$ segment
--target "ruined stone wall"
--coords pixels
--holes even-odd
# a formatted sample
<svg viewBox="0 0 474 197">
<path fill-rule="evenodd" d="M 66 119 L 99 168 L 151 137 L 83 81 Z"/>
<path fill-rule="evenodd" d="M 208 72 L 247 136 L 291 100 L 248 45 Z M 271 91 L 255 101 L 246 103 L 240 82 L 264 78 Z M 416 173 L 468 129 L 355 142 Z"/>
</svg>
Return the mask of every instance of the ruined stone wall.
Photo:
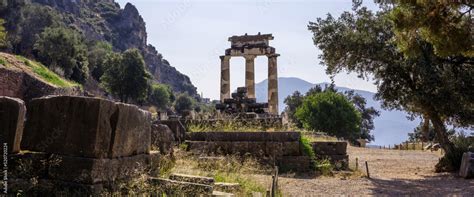
<svg viewBox="0 0 474 197">
<path fill-rule="evenodd" d="M 45 195 L 50 195 L 55 192 L 72 192 L 72 194 L 91 195 L 96 195 L 106 191 L 116 191 L 119 183 L 129 181 L 151 170 L 151 166 L 157 166 L 160 157 L 157 152 L 151 152 L 151 117 L 149 113 L 140 109 L 136 106 L 95 98 L 68 96 L 51 96 L 33 99 L 27 107 L 25 126 L 17 123 L 23 120 L 24 110 L 21 106 L 23 102 L 15 102 L 19 105 L 12 105 L 13 99 L 8 99 L 9 102 L 0 102 L 0 121 L 9 125 L 20 125 L 2 129 L 0 135 L 9 137 L 7 143 L 12 146 L 13 150 L 8 152 L 9 190 L 14 193 L 21 190 L 24 194 Z M 16 118 L 10 115 L 12 110 L 17 110 L 20 115 Z M 32 182 L 39 179 L 38 183 Z"/>
<path fill-rule="evenodd" d="M 0 96 L 5 96 L 23 99 L 27 102 L 34 98 L 36 98 L 48 95 L 82 95 L 82 90 L 78 87 L 63 88 L 54 86 L 44 82 L 22 71 L 12 70 L 0 67 Z"/>
</svg>

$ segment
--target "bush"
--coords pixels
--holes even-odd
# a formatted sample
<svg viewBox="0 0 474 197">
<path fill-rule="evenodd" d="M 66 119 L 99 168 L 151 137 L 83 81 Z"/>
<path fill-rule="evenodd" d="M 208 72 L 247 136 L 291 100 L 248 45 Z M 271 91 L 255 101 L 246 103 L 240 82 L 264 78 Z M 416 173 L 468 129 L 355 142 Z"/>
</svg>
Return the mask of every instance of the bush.
<svg viewBox="0 0 474 197">
<path fill-rule="evenodd" d="M 337 137 L 353 141 L 360 137 L 361 133 L 361 117 L 360 113 L 348 99 L 340 93 L 329 91 L 309 95 L 305 97 L 301 106 L 296 110 L 296 117 L 302 122 L 305 129 L 315 131 L 321 131 Z"/>
</svg>

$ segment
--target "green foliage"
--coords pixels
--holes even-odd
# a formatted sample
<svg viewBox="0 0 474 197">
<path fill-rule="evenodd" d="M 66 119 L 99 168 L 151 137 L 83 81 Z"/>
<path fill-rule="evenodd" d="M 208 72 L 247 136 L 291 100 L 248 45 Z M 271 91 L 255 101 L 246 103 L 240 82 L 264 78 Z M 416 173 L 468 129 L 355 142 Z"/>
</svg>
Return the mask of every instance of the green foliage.
<svg viewBox="0 0 474 197">
<path fill-rule="evenodd" d="M 79 86 L 79 85 L 75 83 L 62 78 L 58 75 L 50 70 L 45 66 L 40 63 L 33 61 L 27 59 L 27 58 L 17 55 L 16 57 L 20 60 L 24 62 L 24 64 L 30 68 L 31 68 L 31 70 L 41 78 L 47 82 L 48 82 L 59 87 L 66 87 Z"/>
<path fill-rule="evenodd" d="M 194 99 L 187 94 L 185 93 L 178 95 L 175 102 L 174 107 L 177 113 L 182 114 L 186 111 L 190 111 L 193 110 L 194 103 L 195 103 Z"/>
<path fill-rule="evenodd" d="M 334 170 L 334 166 L 331 163 L 329 159 L 325 158 L 325 159 L 316 160 L 315 164 L 316 170 L 322 174 L 322 175 L 327 176 L 332 175 L 332 171 Z"/>
<path fill-rule="evenodd" d="M 330 91 L 326 91 L 324 92 L 310 95 L 304 98 L 302 105 L 296 110 L 296 116 L 303 124 L 304 128 L 315 131 L 320 131 L 339 137 L 354 141 L 359 137 L 360 132 L 361 118 L 360 114 L 353 105 L 344 95 Z"/>
<path fill-rule="evenodd" d="M 64 25 L 57 11 L 50 7 L 46 6 L 42 6 L 37 4 L 25 3 L 21 3 L 14 5 L 9 5 L 11 14 L 11 17 L 7 18 L 7 22 L 12 29 L 9 32 L 8 41 L 11 46 L 11 50 L 16 54 L 21 54 L 31 56 L 33 53 L 34 46 L 37 41 L 39 34 L 44 31 L 44 29 L 48 27 L 52 28 L 61 26 L 65 26 Z"/>
<path fill-rule="evenodd" d="M 458 170 L 461 164 L 463 153 L 470 151 L 474 151 L 474 138 L 472 137 L 467 137 L 465 133 L 463 132 L 458 133 L 460 134 L 453 135 L 449 138 L 454 145 L 454 151 L 448 152 L 441 158 L 439 162 L 436 166 L 435 169 L 437 172 L 452 171 Z"/>
<path fill-rule="evenodd" d="M 300 144 L 305 155 L 309 157 L 310 157 L 311 160 L 315 160 L 316 159 L 316 155 L 311 144 L 311 140 L 305 136 L 303 134 L 300 139 Z"/>
<path fill-rule="evenodd" d="M 471 13 L 474 6 L 473 2 L 464 4 L 445 1 L 438 1 L 434 2 L 426 1 L 398 1 L 389 15 L 390 19 L 394 24 L 395 42 L 399 49 L 407 56 L 419 56 L 422 51 L 419 39 L 429 43 L 433 46 L 435 54 L 443 57 L 463 55 L 463 56 L 474 57 L 474 50 L 473 46 L 474 38 L 472 34 L 472 18 Z"/>
<path fill-rule="evenodd" d="M 357 8 L 352 12 L 344 12 L 337 20 L 330 15 L 325 19 L 318 18 L 316 22 L 310 22 L 309 29 L 313 32 L 315 45 L 322 50 L 321 58 L 323 64 L 327 66 L 327 73 L 334 75 L 342 71 L 357 72 L 361 78 L 372 76 L 378 88 L 377 98 L 383 99 L 383 107 L 391 109 L 401 109 L 410 112 L 414 115 L 426 116 L 432 122 L 436 132 L 436 138 L 447 153 L 454 151 L 454 145 L 449 141 L 445 122 L 463 127 L 474 124 L 474 73 L 473 58 L 454 56 L 448 58 L 437 56 L 433 45 L 428 42 L 420 35 L 416 34 L 410 39 L 417 44 L 418 52 L 406 56 L 393 41 L 396 37 L 393 22 L 389 20 L 390 8 L 383 9 L 375 14 L 365 8 Z"/>
<path fill-rule="evenodd" d="M 170 87 L 168 85 L 160 84 L 151 84 L 151 89 L 147 98 L 148 102 L 153 105 L 160 109 L 164 110 L 168 107 L 171 102 L 172 96 L 173 94 Z"/>
<path fill-rule="evenodd" d="M 141 54 L 137 49 L 130 49 L 121 54 L 110 54 L 104 64 L 106 68 L 105 72 L 101 78 L 102 83 L 108 92 L 118 96 L 122 102 L 128 102 L 129 99 L 138 100 L 146 98 L 148 87 L 148 81 L 151 77 L 145 67 L 145 63 Z"/>
<path fill-rule="evenodd" d="M 104 41 L 101 41 L 97 42 L 88 49 L 88 55 L 89 69 L 91 72 L 91 76 L 98 81 L 100 81 L 100 79 L 104 72 L 104 64 L 107 56 L 108 56 L 113 53 L 112 46 L 110 43 Z"/>
<path fill-rule="evenodd" d="M 361 139 L 365 139 L 369 141 L 373 141 L 374 140 L 374 136 L 370 134 L 370 131 L 374 129 L 375 128 L 373 119 L 381 114 L 375 108 L 371 107 L 366 107 L 366 99 L 358 94 L 354 94 L 354 91 L 346 91 L 345 94 L 348 99 L 352 102 L 361 115 L 361 120 L 362 118 L 360 129 L 361 129 L 360 133 L 360 137 Z"/>
<path fill-rule="evenodd" d="M 6 44 L 6 33 L 7 35 L 4 25 L 5 21 L 4 20 L 0 18 L 0 48 L 4 47 Z"/>
<path fill-rule="evenodd" d="M 297 108 L 302 104 L 304 96 L 298 91 L 296 91 L 292 94 L 285 98 L 284 103 L 286 104 L 285 111 L 287 114 L 290 121 L 298 128 L 302 128 L 303 126 L 303 124 L 299 121 L 295 115 Z"/>
<path fill-rule="evenodd" d="M 64 76 L 78 82 L 83 82 L 87 79 L 88 75 L 87 48 L 80 33 L 70 28 L 59 27 L 57 28 L 46 28 L 40 35 L 34 47 L 37 52 L 39 60 L 53 69 L 61 68 L 64 72 Z"/>
</svg>

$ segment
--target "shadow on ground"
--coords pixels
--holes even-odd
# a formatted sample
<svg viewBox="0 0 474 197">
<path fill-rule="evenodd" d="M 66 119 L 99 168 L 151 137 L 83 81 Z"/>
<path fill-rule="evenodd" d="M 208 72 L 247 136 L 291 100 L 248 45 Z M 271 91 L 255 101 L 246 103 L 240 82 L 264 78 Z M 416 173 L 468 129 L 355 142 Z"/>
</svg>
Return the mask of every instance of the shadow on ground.
<svg viewBox="0 0 474 197">
<path fill-rule="evenodd" d="M 454 174 L 444 173 L 440 174 L 435 176 L 424 176 L 423 179 L 411 180 L 413 179 L 391 179 L 387 180 L 374 178 L 370 180 L 373 185 L 372 189 L 371 189 L 374 195 L 410 195 L 433 196 L 459 195 L 464 196 L 474 196 L 474 179 L 468 180 L 459 177 Z"/>
</svg>

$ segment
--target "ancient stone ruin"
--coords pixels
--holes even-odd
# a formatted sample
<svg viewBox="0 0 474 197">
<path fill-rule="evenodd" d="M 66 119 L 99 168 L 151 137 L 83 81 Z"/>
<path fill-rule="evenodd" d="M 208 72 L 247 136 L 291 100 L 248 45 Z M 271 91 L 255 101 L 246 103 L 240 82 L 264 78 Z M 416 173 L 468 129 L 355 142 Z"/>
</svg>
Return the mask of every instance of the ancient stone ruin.
<svg viewBox="0 0 474 197">
<path fill-rule="evenodd" d="M 22 127 L 25 114 L 25 106 L 21 100 L 4 97 L 0 97 L 0 122 L 8 127 L 2 130 L 2 143 L 6 143 L 8 148 L 8 167 L 9 177 L 8 181 L 10 192 L 27 191 L 37 194 L 47 194 L 53 192 L 77 193 L 82 195 L 97 194 L 106 191 L 116 191 L 120 183 L 129 181 L 149 171 L 152 166 L 158 166 L 159 154 L 151 151 L 151 126 L 150 114 L 140 109 L 136 106 L 95 98 L 64 96 L 50 96 L 31 100 L 28 106 L 24 130 Z"/>
<path fill-rule="evenodd" d="M 265 117 L 268 111 L 268 103 L 257 103 L 255 98 L 249 98 L 247 92 L 247 87 L 239 87 L 235 93 L 232 93 L 232 98 L 226 98 L 223 103 L 216 104 L 216 109 L 223 113 L 233 115 L 242 118 L 250 118 Z"/>
<path fill-rule="evenodd" d="M 278 80 L 277 59 L 278 55 L 273 47 L 269 46 L 269 41 L 275 38 L 270 34 L 260 34 L 254 35 L 233 36 L 228 39 L 231 43 L 231 48 L 225 50 L 225 55 L 220 56 L 221 62 L 221 81 L 220 100 L 223 104 L 225 100 L 231 98 L 230 81 L 230 57 L 244 57 L 246 61 L 245 87 L 247 88 L 248 98 L 255 98 L 255 70 L 254 59 L 258 56 L 262 56 L 264 55 L 268 57 L 268 101 L 269 113 L 276 115 L 278 114 Z"/>
</svg>

